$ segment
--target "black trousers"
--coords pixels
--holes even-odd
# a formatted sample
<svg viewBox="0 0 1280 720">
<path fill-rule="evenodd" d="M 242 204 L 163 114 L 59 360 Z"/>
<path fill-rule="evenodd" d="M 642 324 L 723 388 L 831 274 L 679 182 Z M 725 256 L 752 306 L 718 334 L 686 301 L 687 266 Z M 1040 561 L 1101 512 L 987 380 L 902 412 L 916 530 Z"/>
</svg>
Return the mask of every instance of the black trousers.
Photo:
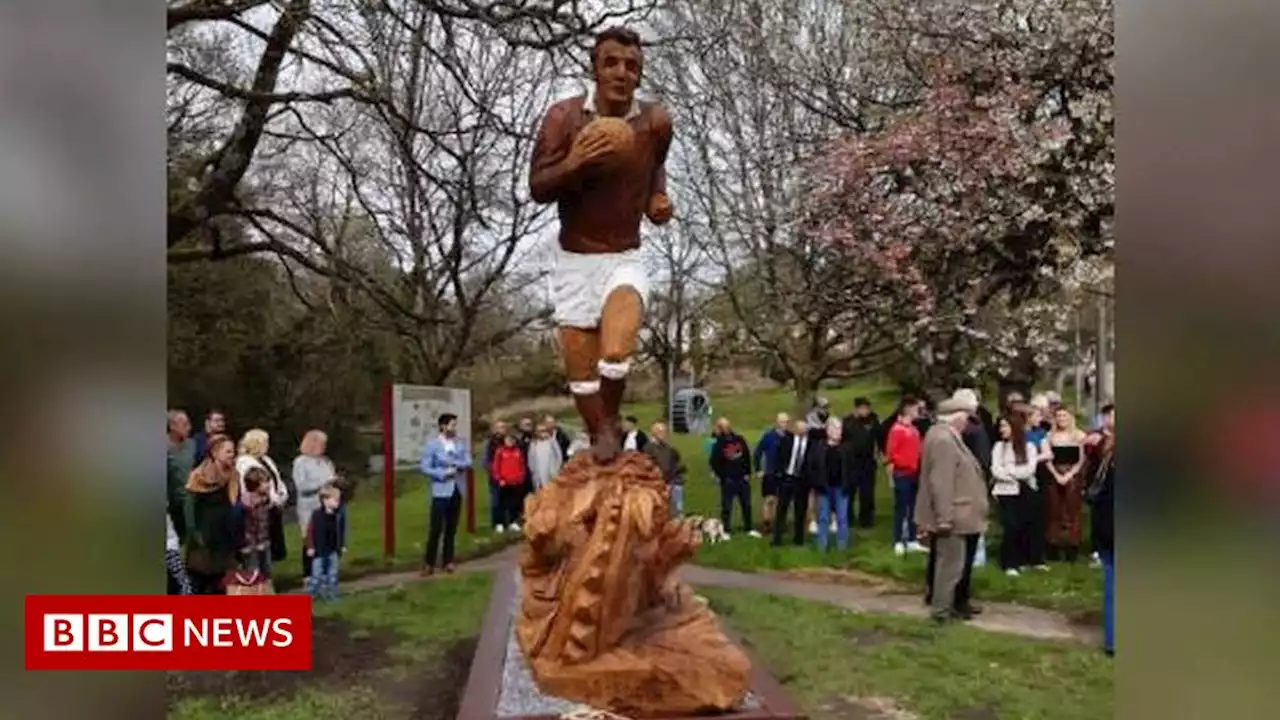
<svg viewBox="0 0 1280 720">
<path fill-rule="evenodd" d="M 1021 505 L 1025 530 L 1027 530 L 1027 565 L 1044 565 L 1046 546 L 1044 535 L 1048 529 L 1048 506 L 1044 496 L 1044 484 L 1047 471 L 1041 471 L 1037 480 L 1039 489 L 1033 489 L 1026 485 L 1020 487 L 1019 497 L 1023 498 Z"/>
<path fill-rule="evenodd" d="M 870 528 L 874 526 L 875 512 L 876 466 L 873 458 L 869 464 L 862 460 L 855 470 L 855 484 L 854 491 L 857 496 L 857 510 L 855 524 L 863 528 Z M 853 502 L 851 497 L 851 507 Z"/>
<path fill-rule="evenodd" d="M 999 562 L 1002 570 L 1016 569 L 1029 565 L 1030 549 L 1030 541 L 1026 508 L 1028 501 L 1027 495 L 1029 488 L 1021 486 L 1022 494 L 1009 496 L 995 496 L 999 519 L 1002 530 L 1002 536 L 999 554 Z"/>
<path fill-rule="evenodd" d="M 428 536 L 424 558 L 424 564 L 435 567 L 442 535 L 443 535 L 443 552 L 442 565 L 450 565 L 454 560 L 455 540 L 462 503 L 462 495 L 456 489 L 451 498 L 432 498 L 429 520 Z"/>
<path fill-rule="evenodd" d="M 777 505 L 772 532 L 772 545 L 782 546 L 783 528 L 786 523 L 788 509 L 794 505 L 792 539 L 794 545 L 801 546 L 805 544 L 805 523 L 808 507 L 809 487 L 795 478 L 781 478 L 778 483 Z"/>
<path fill-rule="evenodd" d="M 499 513 L 499 522 L 503 525 L 509 525 L 517 522 L 521 519 L 523 502 L 525 495 L 525 488 L 523 484 L 500 486 L 499 491 L 500 508 Z"/>
<path fill-rule="evenodd" d="M 748 479 L 744 477 L 737 478 L 721 478 L 721 519 L 725 532 L 730 532 L 733 504 L 736 498 L 740 507 L 743 520 L 743 532 L 749 532 L 753 529 L 752 524 L 750 486 Z"/>
<path fill-rule="evenodd" d="M 961 612 L 970 605 L 972 597 L 972 573 L 980 534 L 964 535 L 965 543 L 965 559 L 963 572 L 960 580 L 956 588 L 953 608 Z M 927 563 L 925 604 L 931 604 L 933 588 L 936 563 L 936 541 L 931 536 L 929 544 L 929 551 Z"/>
</svg>

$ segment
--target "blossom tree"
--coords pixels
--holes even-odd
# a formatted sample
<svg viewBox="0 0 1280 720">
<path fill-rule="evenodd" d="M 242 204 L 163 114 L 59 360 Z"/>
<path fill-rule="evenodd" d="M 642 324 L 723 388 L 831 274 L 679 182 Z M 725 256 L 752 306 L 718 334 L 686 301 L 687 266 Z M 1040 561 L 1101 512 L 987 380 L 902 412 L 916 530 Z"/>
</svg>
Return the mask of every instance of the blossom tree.
<svg viewBox="0 0 1280 720">
<path fill-rule="evenodd" d="M 917 105 L 892 117 L 878 129 L 848 135 L 828 145 L 811 166 L 803 220 L 809 231 L 848 254 L 848 272 L 888 280 L 895 314 L 907 309 L 911 318 L 899 327 L 900 339 L 920 356 L 929 389 L 945 389 L 985 370 L 998 371 L 1013 385 L 1027 385 L 1055 348 L 1058 326 L 1071 315 L 1069 296 L 1092 283 L 1113 253 L 1114 150 L 1111 99 L 1113 43 L 1109 0 L 1060 0 L 965 11 L 955 29 L 941 22 L 935 3 L 883 12 L 881 21 L 925 42 L 908 44 L 903 61 L 920 70 L 923 88 Z"/>
</svg>

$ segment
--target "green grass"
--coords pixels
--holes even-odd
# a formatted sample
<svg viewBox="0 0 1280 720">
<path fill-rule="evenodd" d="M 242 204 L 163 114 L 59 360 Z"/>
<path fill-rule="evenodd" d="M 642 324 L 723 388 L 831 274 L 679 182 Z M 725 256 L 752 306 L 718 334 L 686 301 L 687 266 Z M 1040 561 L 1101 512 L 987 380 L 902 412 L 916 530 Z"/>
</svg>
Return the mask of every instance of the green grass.
<svg viewBox="0 0 1280 720">
<path fill-rule="evenodd" d="M 397 486 L 401 489 L 395 500 L 396 526 L 395 556 L 388 561 L 384 556 L 383 537 L 384 507 L 379 478 L 370 479 L 362 484 L 347 507 L 347 554 L 342 557 L 341 574 L 344 580 L 375 572 L 416 569 L 421 564 L 424 551 L 430 507 L 426 479 L 420 472 L 408 471 L 397 473 Z M 492 532 L 487 509 L 488 490 L 483 474 L 477 474 L 476 534 L 468 533 L 465 528 L 465 507 L 456 538 L 457 558 L 462 561 L 494 552 L 515 541 L 514 535 L 495 536 Z M 301 581 L 301 562 L 297 555 L 302 549 L 295 525 L 288 525 L 287 530 L 289 556 L 274 568 L 273 576 L 278 589 L 287 589 L 298 586 Z"/>
<path fill-rule="evenodd" d="M 852 549 L 846 553 L 829 552 L 823 557 L 813 546 L 772 548 L 766 542 L 737 532 L 740 514 L 735 508 L 731 542 L 705 546 L 695 555 L 694 563 L 744 572 L 763 572 L 811 567 L 849 568 L 890 578 L 914 588 L 924 588 L 925 558 L 917 554 L 899 558 L 893 554 L 890 527 L 892 523 L 892 493 L 882 468 L 876 483 L 877 522 L 872 530 L 856 530 Z M 1082 563 L 1075 566 L 1055 565 L 1049 573 L 1010 578 L 1003 575 L 994 564 L 1000 535 L 992 512 L 992 530 L 988 537 L 989 565 L 975 571 L 975 593 L 979 599 L 1014 602 L 1070 613 L 1095 613 L 1101 606 L 1101 572 Z M 716 416 L 726 416 L 753 448 L 779 411 L 790 411 L 795 400 L 789 391 L 775 390 L 712 399 Z M 685 495 L 685 513 L 719 518 L 719 489 L 710 472 L 704 436 L 672 435 L 672 441 L 689 467 Z M 843 416 L 851 411 L 854 397 L 866 396 L 882 419 L 895 409 L 899 392 L 884 383 L 872 382 L 822 390 L 822 394 L 830 400 L 833 413 Z M 635 415 L 644 427 L 663 416 L 662 404 L 633 404 L 624 408 L 624 414 Z M 762 504 L 757 481 L 753 479 L 752 514 L 758 528 Z"/>
<path fill-rule="evenodd" d="M 890 698 L 896 706 L 925 720 L 964 717 L 1070 720 L 1109 717 L 1114 714 L 1114 675 L 1111 661 L 1098 651 L 1069 644 L 1025 639 L 959 626 L 939 628 L 915 618 L 856 614 L 822 604 L 744 590 L 700 589 L 723 619 L 743 636 L 758 660 L 780 680 L 812 718 L 883 717 L 858 706 L 877 698 Z"/>
<path fill-rule="evenodd" d="M 225 695 L 172 698 L 168 715 L 171 720 L 222 720 L 231 716 L 243 720 L 348 720 L 353 719 L 408 720 L 415 717 L 438 718 L 449 716 L 447 709 L 428 698 L 429 707 L 422 707 L 421 687 L 433 681 L 456 696 L 460 684 L 455 678 L 465 678 L 467 669 L 445 654 L 453 643 L 478 635 L 492 585 L 492 576 L 483 572 L 446 577 L 387 590 L 350 596 L 317 608 L 317 616 L 342 620 L 351 639 L 375 636 L 395 638 L 377 664 L 340 668 L 340 677 L 307 676 L 296 689 L 267 697 L 248 698 L 233 691 Z M 317 657 L 327 649 L 317 647 Z"/>
<path fill-rule="evenodd" d="M 812 541 L 804 547 L 787 546 L 776 548 L 769 546 L 767 539 L 755 539 L 739 532 L 733 532 L 731 541 L 700 547 L 694 559 L 697 564 L 744 572 L 767 572 L 819 567 L 856 570 L 894 580 L 906 590 L 924 590 L 926 559 L 925 554 L 908 554 L 900 558 L 892 552 L 892 496 L 882 472 L 878 480 L 876 526 L 868 530 L 855 528 L 851 549 L 842 553 L 830 547 L 826 554 L 819 553 Z M 1000 539 L 998 525 L 993 523 L 987 539 L 988 565 L 974 570 L 974 593 L 979 600 L 1013 602 L 1062 612 L 1073 616 L 1096 613 L 1102 606 L 1102 572 L 1082 561 L 1074 565 L 1055 563 L 1046 573 L 1028 573 L 1016 578 L 1007 577 L 998 568 L 996 560 Z M 718 516 L 719 490 L 706 478 L 697 490 L 686 486 L 686 511 Z M 753 512 L 759 521 L 758 499 L 753 499 Z"/>
</svg>

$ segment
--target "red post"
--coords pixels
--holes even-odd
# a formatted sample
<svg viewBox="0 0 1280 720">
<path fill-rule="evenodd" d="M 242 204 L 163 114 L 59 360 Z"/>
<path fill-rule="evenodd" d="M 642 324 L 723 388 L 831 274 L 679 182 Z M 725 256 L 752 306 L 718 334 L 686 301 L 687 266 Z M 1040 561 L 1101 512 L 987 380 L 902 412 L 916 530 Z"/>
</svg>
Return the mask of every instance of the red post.
<svg viewBox="0 0 1280 720">
<path fill-rule="evenodd" d="M 466 469 L 466 491 L 465 495 L 466 515 L 466 529 L 469 534 L 474 534 L 476 531 L 476 520 L 475 507 L 476 503 L 475 496 L 476 492 L 475 473 L 473 468 Z"/>
<path fill-rule="evenodd" d="M 384 464 L 383 477 L 384 511 L 384 556 L 389 560 L 395 556 L 395 481 L 396 459 L 394 455 L 394 427 L 393 384 L 389 381 L 384 388 L 382 401 L 383 447 Z"/>
</svg>

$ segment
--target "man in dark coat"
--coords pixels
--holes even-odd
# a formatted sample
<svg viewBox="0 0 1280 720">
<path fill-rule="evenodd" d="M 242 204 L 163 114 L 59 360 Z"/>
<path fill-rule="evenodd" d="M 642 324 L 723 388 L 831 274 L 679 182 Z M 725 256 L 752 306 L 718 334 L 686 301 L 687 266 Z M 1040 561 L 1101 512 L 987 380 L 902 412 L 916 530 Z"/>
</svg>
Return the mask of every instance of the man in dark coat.
<svg viewBox="0 0 1280 720">
<path fill-rule="evenodd" d="M 880 446 L 880 423 L 867 398 L 859 397 L 854 400 L 854 412 L 843 419 L 843 442 L 847 446 L 853 465 L 854 481 L 852 491 L 857 495 L 858 503 L 855 523 L 862 528 L 873 528 L 875 511 L 875 479 L 877 468 L 876 454 Z"/>
</svg>

